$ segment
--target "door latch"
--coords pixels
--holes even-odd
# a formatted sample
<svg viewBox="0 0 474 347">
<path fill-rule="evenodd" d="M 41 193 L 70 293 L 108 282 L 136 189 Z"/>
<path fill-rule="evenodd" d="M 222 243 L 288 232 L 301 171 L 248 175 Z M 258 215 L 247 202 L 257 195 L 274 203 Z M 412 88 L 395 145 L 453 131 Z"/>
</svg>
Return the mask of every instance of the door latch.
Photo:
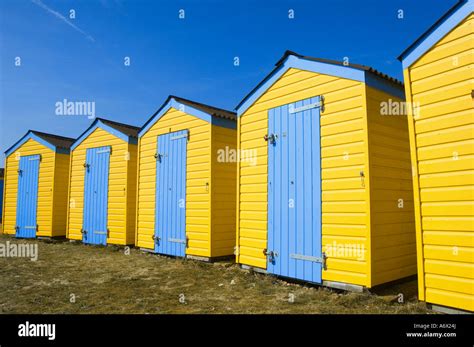
<svg viewBox="0 0 474 347">
<path fill-rule="evenodd" d="M 87 235 L 87 231 L 83 229 L 80 229 L 81 234 L 85 235 L 86 233 Z"/>
<path fill-rule="evenodd" d="M 161 238 L 159 236 L 153 235 L 152 234 L 152 239 L 156 242 L 158 242 Z"/>
<path fill-rule="evenodd" d="M 272 144 L 275 144 L 277 139 L 278 139 L 278 135 L 274 134 L 267 134 L 264 136 L 264 140 Z"/>
<path fill-rule="evenodd" d="M 276 256 L 277 258 L 278 254 L 278 253 L 273 251 L 269 251 L 266 249 L 263 250 L 264 255 L 268 258 L 270 262 L 274 262 Z"/>
</svg>

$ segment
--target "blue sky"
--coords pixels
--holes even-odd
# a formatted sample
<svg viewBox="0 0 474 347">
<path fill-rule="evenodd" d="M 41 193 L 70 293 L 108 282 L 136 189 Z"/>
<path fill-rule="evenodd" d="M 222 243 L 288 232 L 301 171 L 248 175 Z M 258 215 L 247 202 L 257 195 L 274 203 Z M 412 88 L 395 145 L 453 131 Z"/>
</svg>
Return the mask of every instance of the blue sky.
<svg viewBox="0 0 474 347">
<path fill-rule="evenodd" d="M 339 60 L 349 56 L 350 62 L 372 66 L 402 80 L 401 64 L 395 58 L 458 0 L 370 0 L 348 1 L 288 0 L 258 1 L 164 0 L 152 1 L 86 0 L 80 1 L 32 0 L 1 0 L 0 5 L 0 113 L 1 118 L 0 149 L 2 153 L 30 128 L 76 138 L 92 121 L 84 116 L 58 116 L 55 112 L 55 103 L 62 100 L 95 102 L 96 116 L 141 126 L 162 103 L 170 93 L 231 110 L 273 67 L 275 63 L 287 49 L 306 55 Z M 185 9 L 185 19 L 179 19 L 179 9 Z M 294 9 L 294 19 L 288 19 L 288 9 Z M 130 66 L 124 66 L 124 57 L 130 57 Z M 234 66 L 234 57 L 240 57 L 240 66 Z M 21 66 L 15 66 L 16 57 L 21 57 Z M 75 10 L 75 19 L 69 19 L 71 9 Z M 403 19 L 398 18 L 399 9 L 403 10 Z"/>
</svg>

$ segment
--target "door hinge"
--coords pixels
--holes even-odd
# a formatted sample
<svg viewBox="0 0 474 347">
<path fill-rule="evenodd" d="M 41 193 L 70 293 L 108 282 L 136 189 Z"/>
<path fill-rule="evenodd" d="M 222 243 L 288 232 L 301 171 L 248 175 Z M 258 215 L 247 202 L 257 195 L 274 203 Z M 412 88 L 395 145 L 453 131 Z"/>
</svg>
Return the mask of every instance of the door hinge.
<svg viewBox="0 0 474 347">
<path fill-rule="evenodd" d="M 326 270 L 326 261 L 327 257 L 325 253 L 323 251 L 321 257 L 310 256 L 298 254 L 290 254 L 290 258 L 298 260 L 302 260 L 314 262 L 319 263 L 321 263 L 323 269 Z"/>
</svg>

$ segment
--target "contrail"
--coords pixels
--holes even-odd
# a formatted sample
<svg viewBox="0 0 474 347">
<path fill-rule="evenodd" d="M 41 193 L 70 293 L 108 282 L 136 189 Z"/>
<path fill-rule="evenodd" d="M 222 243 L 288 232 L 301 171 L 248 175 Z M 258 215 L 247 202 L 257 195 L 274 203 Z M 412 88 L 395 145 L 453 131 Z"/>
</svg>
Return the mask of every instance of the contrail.
<svg viewBox="0 0 474 347">
<path fill-rule="evenodd" d="M 83 35 L 89 40 L 92 42 L 95 42 L 95 39 L 77 26 L 60 13 L 52 9 L 46 5 L 40 0 L 31 0 L 34 4 L 42 8 L 57 18 L 61 20 L 74 29 Z"/>
</svg>

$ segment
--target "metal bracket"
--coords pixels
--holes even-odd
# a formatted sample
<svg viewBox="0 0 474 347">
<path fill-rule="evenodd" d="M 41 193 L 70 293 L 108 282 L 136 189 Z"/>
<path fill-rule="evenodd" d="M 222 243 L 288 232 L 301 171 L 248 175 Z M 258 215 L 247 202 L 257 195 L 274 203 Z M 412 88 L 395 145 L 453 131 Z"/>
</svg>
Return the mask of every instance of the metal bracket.
<svg viewBox="0 0 474 347">
<path fill-rule="evenodd" d="M 105 235 L 107 236 L 108 235 L 108 231 L 93 231 L 94 234 Z"/>
<path fill-rule="evenodd" d="M 158 236 L 154 235 L 152 235 L 152 240 L 153 238 L 154 242 L 157 242 L 158 241 L 162 239 Z"/>
<path fill-rule="evenodd" d="M 169 243 L 170 242 L 177 243 L 185 244 L 186 246 L 187 240 L 178 239 L 174 238 L 168 238 Z"/>
<path fill-rule="evenodd" d="M 314 262 L 323 264 L 322 265 L 322 268 L 326 270 L 326 261 L 327 257 L 325 253 L 323 252 L 321 257 L 310 256 L 298 254 L 290 254 L 290 258 L 298 260 L 302 260 Z"/>
<path fill-rule="evenodd" d="M 81 228 L 80 230 L 81 234 L 84 234 L 82 235 L 87 234 L 87 231 Z"/>
<path fill-rule="evenodd" d="M 171 137 L 170 140 L 175 140 L 183 138 L 188 138 L 188 133 L 184 134 Z"/>
</svg>

